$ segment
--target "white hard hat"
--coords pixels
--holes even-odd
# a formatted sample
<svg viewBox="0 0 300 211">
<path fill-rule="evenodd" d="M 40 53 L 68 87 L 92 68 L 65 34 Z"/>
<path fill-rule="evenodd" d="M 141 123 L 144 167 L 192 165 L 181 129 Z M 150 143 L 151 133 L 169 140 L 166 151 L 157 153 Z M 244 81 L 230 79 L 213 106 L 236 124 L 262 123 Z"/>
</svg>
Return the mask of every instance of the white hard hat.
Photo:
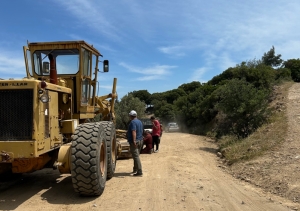
<svg viewBox="0 0 300 211">
<path fill-rule="evenodd" d="M 133 110 L 131 111 L 130 111 L 129 115 L 132 116 L 137 116 L 137 112 Z"/>
</svg>

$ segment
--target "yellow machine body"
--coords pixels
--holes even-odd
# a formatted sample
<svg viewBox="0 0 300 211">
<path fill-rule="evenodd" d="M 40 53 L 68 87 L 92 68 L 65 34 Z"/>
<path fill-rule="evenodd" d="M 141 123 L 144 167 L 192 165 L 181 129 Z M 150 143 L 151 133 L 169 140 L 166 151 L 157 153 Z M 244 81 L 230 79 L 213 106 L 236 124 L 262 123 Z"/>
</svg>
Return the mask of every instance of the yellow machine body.
<svg viewBox="0 0 300 211">
<path fill-rule="evenodd" d="M 75 130 L 78 125 L 87 122 L 94 121 L 96 114 L 99 120 L 111 121 L 115 122 L 114 107 L 114 102 L 116 98 L 116 77 L 113 82 L 112 92 L 104 96 L 97 97 L 97 75 L 99 71 L 98 66 L 102 55 L 93 46 L 88 44 L 84 41 L 62 41 L 58 42 L 44 42 L 28 43 L 28 45 L 23 47 L 27 77 L 19 79 L 0 80 L 0 173 L 10 170 L 14 173 L 27 173 L 47 167 L 58 167 L 62 173 L 69 173 L 69 165 L 70 143 Z M 108 60 L 103 60 L 103 72 L 108 72 Z"/>
</svg>

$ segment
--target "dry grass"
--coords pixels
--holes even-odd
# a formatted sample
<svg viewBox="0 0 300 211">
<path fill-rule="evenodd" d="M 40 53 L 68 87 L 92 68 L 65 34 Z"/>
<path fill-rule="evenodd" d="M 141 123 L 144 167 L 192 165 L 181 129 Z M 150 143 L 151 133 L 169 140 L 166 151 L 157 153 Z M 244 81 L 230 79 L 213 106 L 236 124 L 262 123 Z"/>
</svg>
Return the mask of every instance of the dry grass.
<svg viewBox="0 0 300 211">
<path fill-rule="evenodd" d="M 288 126 L 287 122 L 286 109 L 286 105 L 288 97 L 288 92 L 289 88 L 293 85 L 293 82 L 286 82 L 274 89 L 274 100 L 270 104 L 271 107 L 274 108 L 274 112 L 270 118 L 269 123 L 262 126 L 254 133 L 250 136 L 244 139 L 239 140 L 233 137 L 225 137 L 217 143 L 220 145 L 221 152 L 229 164 L 233 164 L 242 160 L 249 160 L 261 155 L 267 151 L 270 151 L 283 142 L 287 132 Z"/>
</svg>

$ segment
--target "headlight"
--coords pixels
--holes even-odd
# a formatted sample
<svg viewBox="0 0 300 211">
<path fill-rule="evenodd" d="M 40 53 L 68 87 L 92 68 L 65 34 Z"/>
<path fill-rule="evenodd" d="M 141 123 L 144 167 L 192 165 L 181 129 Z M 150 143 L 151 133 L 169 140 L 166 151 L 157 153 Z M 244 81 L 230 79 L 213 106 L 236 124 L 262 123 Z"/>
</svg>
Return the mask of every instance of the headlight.
<svg viewBox="0 0 300 211">
<path fill-rule="evenodd" d="M 49 97 L 47 93 L 46 95 L 46 91 L 40 98 L 41 102 L 45 103 L 49 102 Z"/>
</svg>

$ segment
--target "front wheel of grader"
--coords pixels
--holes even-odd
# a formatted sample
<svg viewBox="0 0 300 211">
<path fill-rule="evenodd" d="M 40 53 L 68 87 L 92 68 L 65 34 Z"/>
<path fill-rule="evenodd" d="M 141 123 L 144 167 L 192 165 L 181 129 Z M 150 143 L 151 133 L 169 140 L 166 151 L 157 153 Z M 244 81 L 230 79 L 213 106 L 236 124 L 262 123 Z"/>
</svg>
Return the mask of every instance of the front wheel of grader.
<svg viewBox="0 0 300 211">
<path fill-rule="evenodd" d="M 104 128 L 105 133 L 106 137 L 107 147 L 107 156 L 108 160 L 107 167 L 107 179 L 111 179 L 113 176 L 115 171 L 117 159 L 117 150 L 116 131 L 115 126 L 113 122 L 107 121 L 101 121 L 103 122 L 99 122 Z"/>
<path fill-rule="evenodd" d="M 73 187 L 75 191 L 82 195 L 101 195 L 104 191 L 107 175 L 107 143 L 106 138 L 105 131 L 103 127 L 98 121 L 94 123 L 88 123 L 82 124 L 77 127 L 73 136 L 73 139 L 71 147 L 71 175 Z"/>
</svg>

